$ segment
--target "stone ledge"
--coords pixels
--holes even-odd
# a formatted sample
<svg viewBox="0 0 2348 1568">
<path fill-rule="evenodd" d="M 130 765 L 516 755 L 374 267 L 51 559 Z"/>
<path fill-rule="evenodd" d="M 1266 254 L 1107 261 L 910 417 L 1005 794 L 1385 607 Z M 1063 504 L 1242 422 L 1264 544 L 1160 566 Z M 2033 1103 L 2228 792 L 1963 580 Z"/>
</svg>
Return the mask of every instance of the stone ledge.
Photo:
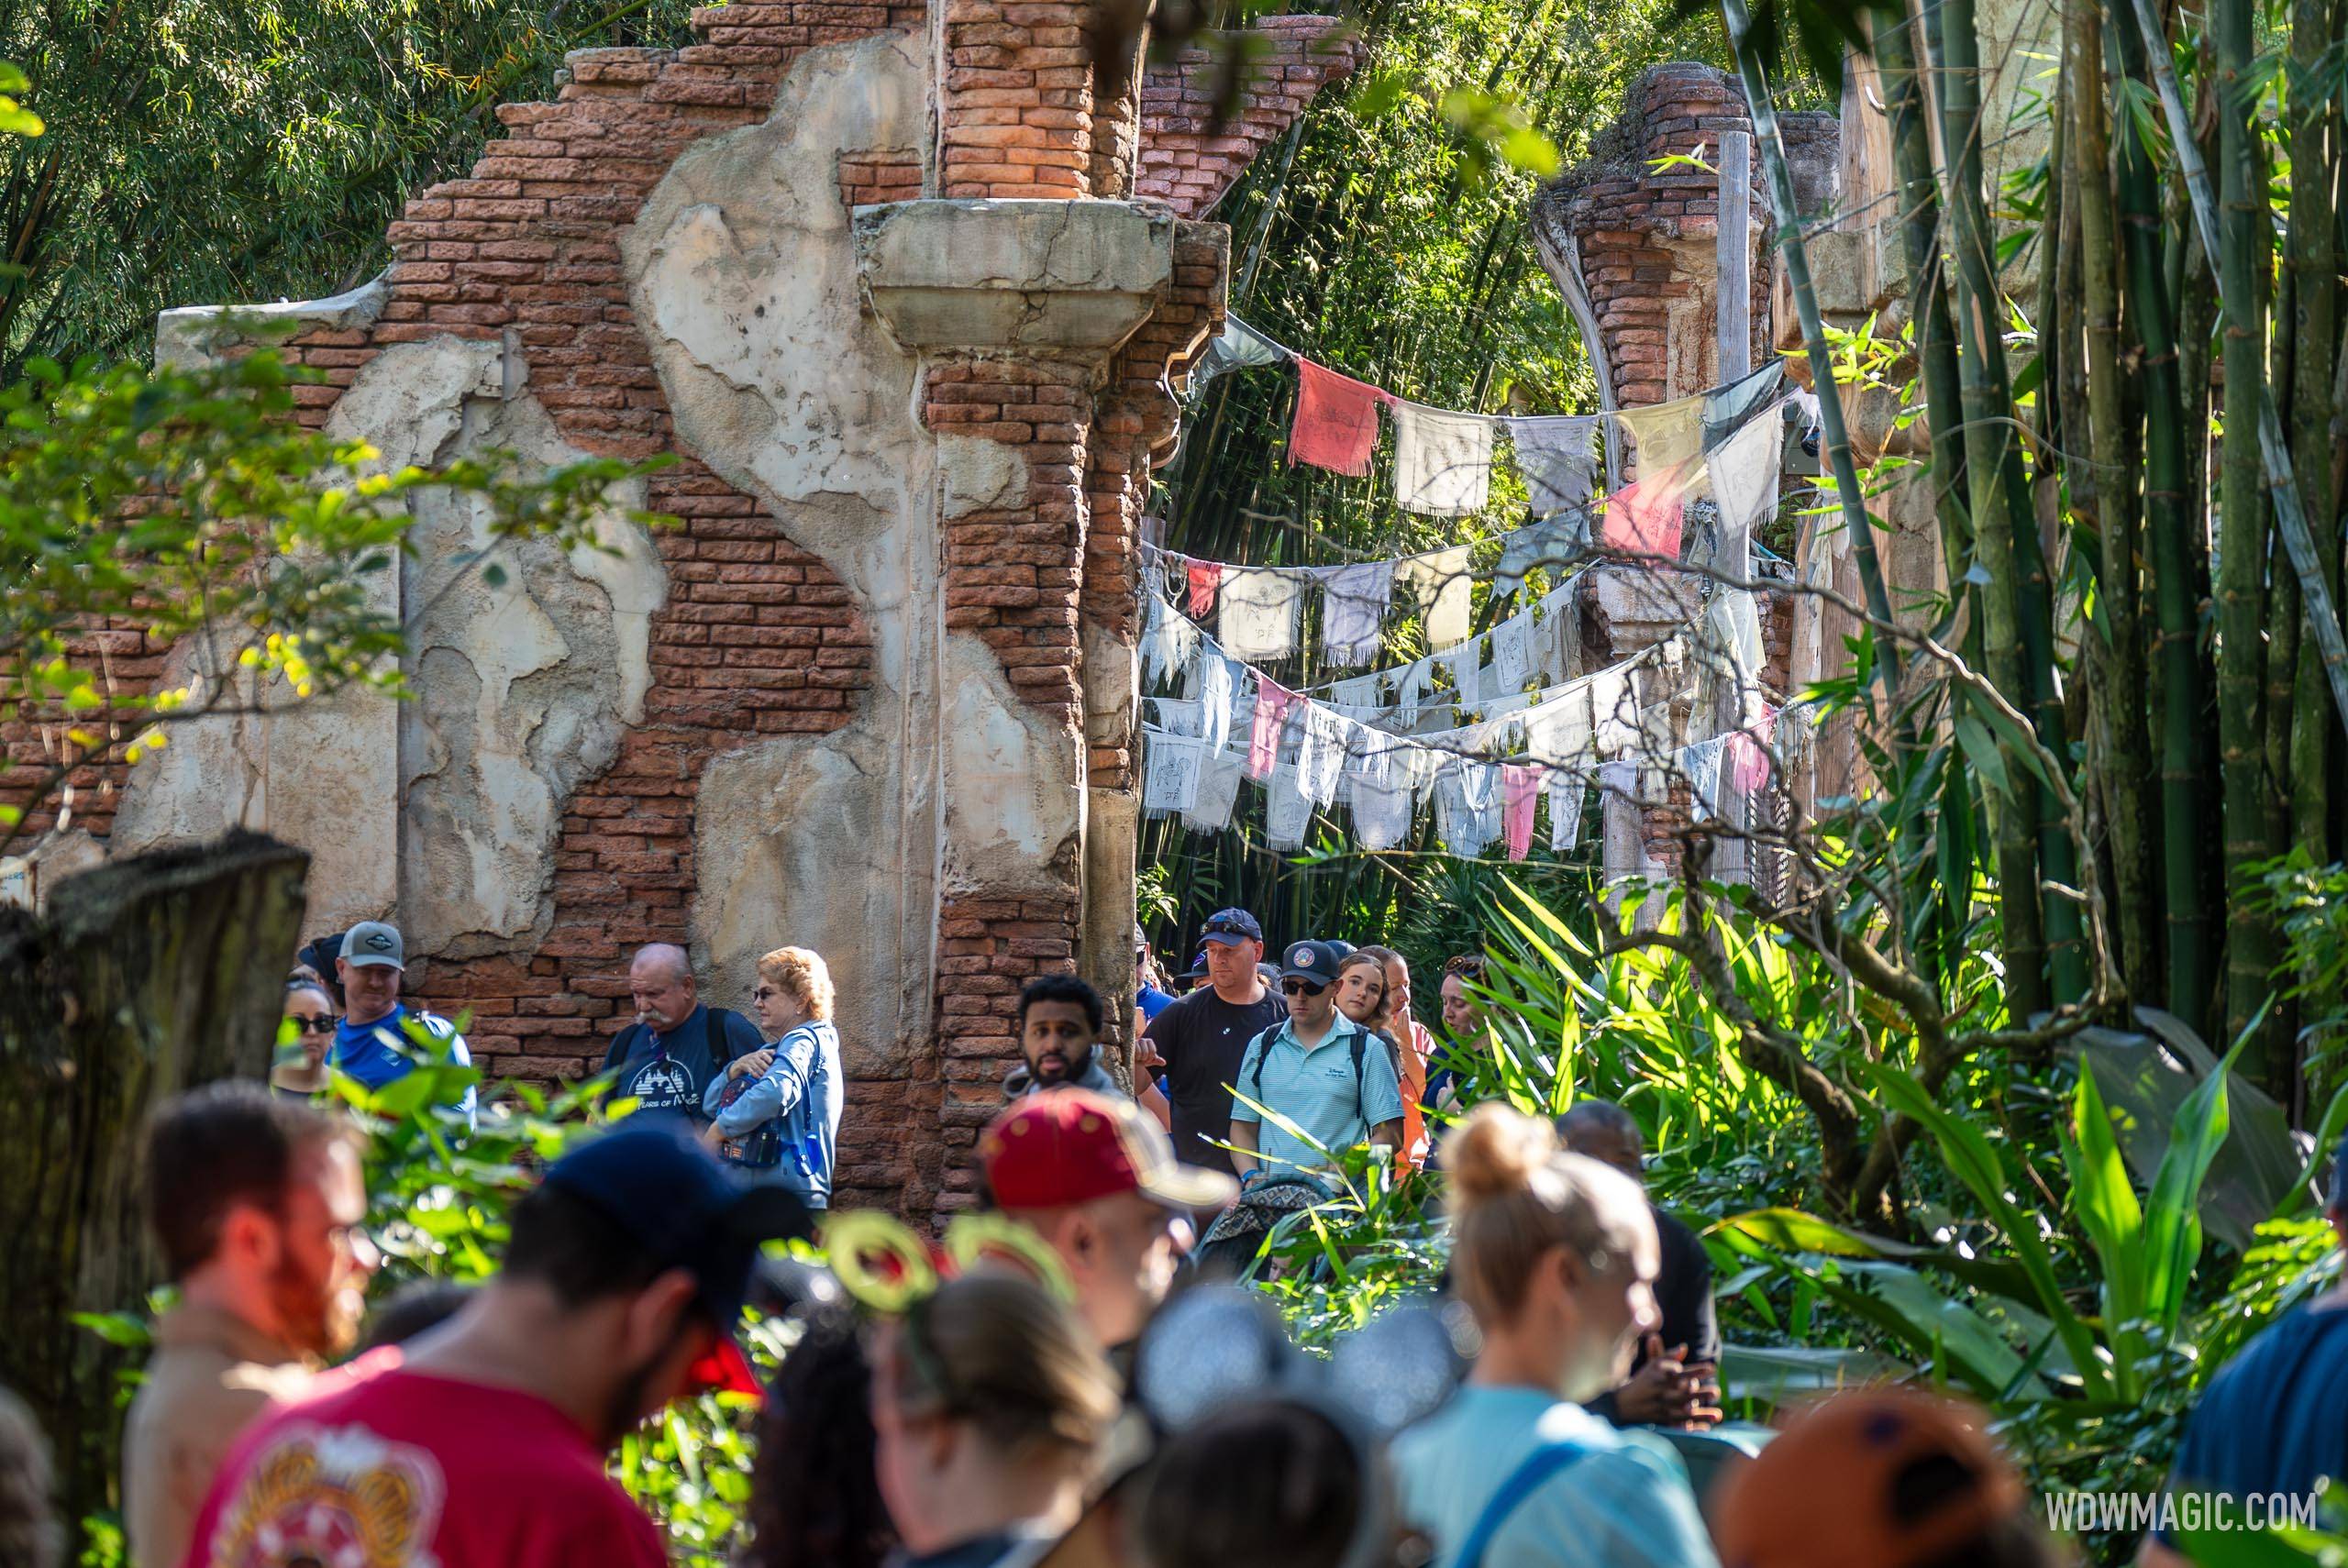
<svg viewBox="0 0 2348 1568">
<path fill-rule="evenodd" d="M 355 289 L 323 299 L 243 305 L 194 305 L 166 309 L 157 316 L 156 363 L 191 369 L 218 362 L 224 355 L 283 331 L 288 337 L 308 331 L 357 331 L 371 327 L 380 319 L 391 296 L 389 271 Z"/>
<path fill-rule="evenodd" d="M 927 199 L 856 208 L 853 220 L 860 287 L 866 303 L 897 343 L 910 350 L 1077 350 L 1102 355 L 1118 348 L 1151 315 L 1172 281 L 1174 221 L 1169 213 L 1133 204 L 1094 200 Z"/>
</svg>

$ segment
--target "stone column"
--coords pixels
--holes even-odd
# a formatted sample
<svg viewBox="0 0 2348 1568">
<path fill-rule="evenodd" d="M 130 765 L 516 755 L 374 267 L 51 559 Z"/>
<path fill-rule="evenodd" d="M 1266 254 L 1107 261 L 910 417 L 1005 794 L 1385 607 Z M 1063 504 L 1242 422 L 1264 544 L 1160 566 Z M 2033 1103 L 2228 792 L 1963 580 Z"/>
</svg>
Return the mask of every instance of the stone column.
<svg viewBox="0 0 2348 1568">
<path fill-rule="evenodd" d="M 921 361 L 914 402 L 936 448 L 936 507 L 945 610 L 939 638 L 936 721 L 943 816 L 937 872 L 936 1036 L 941 1157 L 936 1211 L 967 1208 L 976 1200 L 969 1157 L 978 1129 L 1001 1105 L 1000 1078 L 1018 1056 L 1012 1016 L 1017 989 L 1036 973 L 1076 968 L 1087 923 L 1087 873 L 1121 885 L 1098 888 L 1095 909 L 1121 908 L 1122 922 L 1102 918 L 1097 938 L 1130 925 L 1133 816 L 1120 810 L 1105 844 L 1088 844 L 1091 747 L 1080 634 L 1090 507 L 1086 452 L 1112 357 L 1158 308 L 1174 281 L 1175 221 L 1162 211 L 1108 201 L 926 200 L 859 209 L 854 222 L 863 297 L 894 340 Z M 1130 723 L 1131 700 L 1106 704 Z"/>
</svg>

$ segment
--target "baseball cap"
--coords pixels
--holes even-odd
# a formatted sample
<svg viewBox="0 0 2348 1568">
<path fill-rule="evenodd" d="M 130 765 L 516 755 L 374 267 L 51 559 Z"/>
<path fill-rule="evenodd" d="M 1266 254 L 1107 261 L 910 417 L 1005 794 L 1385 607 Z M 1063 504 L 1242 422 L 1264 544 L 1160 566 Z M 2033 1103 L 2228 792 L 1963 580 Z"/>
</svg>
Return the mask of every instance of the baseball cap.
<svg viewBox="0 0 2348 1568">
<path fill-rule="evenodd" d="M 716 1350 L 692 1373 L 699 1386 L 758 1396 L 760 1385 L 733 1334 L 766 1241 L 813 1236 L 813 1220 L 798 1195 L 773 1186 L 745 1186 L 679 1127 L 623 1127 L 581 1145 L 552 1165 L 544 1180 L 588 1202 L 664 1267 L 684 1268 L 697 1279 L 701 1299 L 721 1331 Z"/>
<path fill-rule="evenodd" d="M 1861 1389 L 1829 1397 L 1796 1416 L 1775 1441 L 1722 1481 L 1714 1521 L 1722 1568 L 1903 1568 L 1944 1559 L 2013 1513 L 2025 1500 L 2021 1485 L 1966 1407 L 1911 1389 Z"/>
<path fill-rule="evenodd" d="M 354 967 L 382 966 L 404 969 L 404 941 L 397 928 L 386 922 L 369 921 L 355 924 L 345 933 L 338 956 Z"/>
<path fill-rule="evenodd" d="M 1237 1197 L 1237 1184 L 1226 1174 L 1178 1163 L 1167 1134 L 1128 1100 L 1069 1087 L 1032 1094 L 1000 1114 L 982 1134 L 979 1146 L 981 1171 L 999 1206 L 1010 1210 L 1054 1209 L 1135 1191 L 1170 1208 L 1221 1208 Z"/>
<path fill-rule="evenodd" d="M 1209 917 L 1202 930 L 1202 941 L 1234 945 L 1245 941 L 1262 942 L 1263 933 L 1260 925 L 1253 915 L 1243 910 L 1234 908 L 1217 911 Z"/>
<path fill-rule="evenodd" d="M 1195 955 L 1191 967 L 1183 972 L 1181 978 L 1194 979 L 1206 977 L 1209 973 L 1204 950 L 1202 946 Z"/>
<path fill-rule="evenodd" d="M 1335 983 L 1342 956 L 1333 943 L 1308 940 L 1290 944 L 1282 955 L 1281 977 L 1302 977 L 1323 987 Z"/>
</svg>

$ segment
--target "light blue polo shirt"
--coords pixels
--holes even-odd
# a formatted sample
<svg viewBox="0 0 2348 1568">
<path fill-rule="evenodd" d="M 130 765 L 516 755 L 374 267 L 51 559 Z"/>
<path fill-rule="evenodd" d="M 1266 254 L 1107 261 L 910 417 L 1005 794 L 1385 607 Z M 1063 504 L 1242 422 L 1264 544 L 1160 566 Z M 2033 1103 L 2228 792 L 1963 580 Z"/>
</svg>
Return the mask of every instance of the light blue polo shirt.
<svg viewBox="0 0 2348 1568">
<path fill-rule="evenodd" d="M 1235 1084 L 1237 1093 L 1268 1107 L 1299 1126 L 1328 1151 L 1326 1154 L 1294 1137 L 1235 1098 L 1232 1113 L 1234 1121 L 1259 1123 L 1258 1151 L 1270 1175 L 1331 1165 L 1333 1156 L 1365 1142 L 1373 1127 L 1402 1117 L 1401 1095 L 1393 1063 L 1383 1042 L 1358 1024 L 1337 1013 L 1326 1036 L 1308 1053 L 1295 1038 L 1293 1020 L 1283 1021 L 1275 1035 L 1250 1043 Z M 1362 1041 L 1360 1074 L 1357 1081 L 1352 1043 L 1357 1036 Z M 1257 1069 L 1261 1056 L 1260 1090 Z"/>
</svg>

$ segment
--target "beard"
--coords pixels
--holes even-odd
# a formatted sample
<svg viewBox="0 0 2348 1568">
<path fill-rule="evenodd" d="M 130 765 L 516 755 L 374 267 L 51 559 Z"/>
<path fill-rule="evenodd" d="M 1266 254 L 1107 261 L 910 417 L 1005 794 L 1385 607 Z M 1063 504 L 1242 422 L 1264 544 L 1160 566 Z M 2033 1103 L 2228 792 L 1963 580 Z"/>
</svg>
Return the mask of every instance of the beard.
<svg viewBox="0 0 2348 1568">
<path fill-rule="evenodd" d="M 292 1256 L 282 1256 L 270 1283 L 270 1296 L 289 1347 L 309 1355 L 331 1358 L 349 1349 L 356 1342 L 364 1309 L 362 1296 L 355 1285 L 316 1275 Z"/>
<path fill-rule="evenodd" d="M 1030 1070 L 1035 1082 L 1042 1086 L 1050 1087 L 1074 1083 L 1089 1069 L 1093 1053 L 1089 1049 L 1074 1059 L 1058 1051 L 1047 1051 L 1030 1062 Z"/>
<path fill-rule="evenodd" d="M 649 1397 L 653 1379 L 687 1333 L 692 1332 L 692 1322 L 681 1318 L 673 1327 L 666 1342 L 637 1364 L 622 1373 L 604 1401 L 603 1419 L 596 1438 L 599 1448 L 607 1451 L 645 1421 L 655 1407 Z"/>
</svg>

